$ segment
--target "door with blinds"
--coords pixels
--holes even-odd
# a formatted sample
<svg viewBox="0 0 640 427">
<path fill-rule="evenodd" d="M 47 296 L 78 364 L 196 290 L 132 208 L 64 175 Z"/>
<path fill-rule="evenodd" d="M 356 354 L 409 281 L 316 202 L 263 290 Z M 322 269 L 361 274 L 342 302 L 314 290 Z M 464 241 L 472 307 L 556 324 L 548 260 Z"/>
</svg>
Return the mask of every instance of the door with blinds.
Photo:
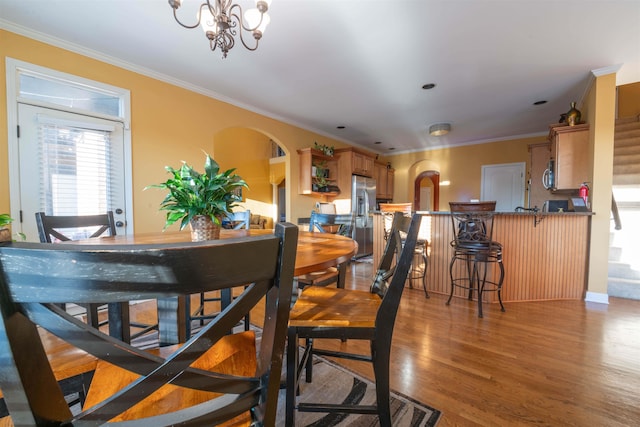
<svg viewBox="0 0 640 427">
<path fill-rule="evenodd" d="M 46 108 L 23 104 L 18 104 L 20 184 L 20 200 L 22 220 L 22 231 L 29 241 L 39 241 L 34 213 L 41 211 L 49 215 L 92 215 L 113 211 L 117 226 L 117 234 L 126 234 L 125 206 L 124 137 L 122 123 Z M 77 229 L 73 238 L 81 239 L 90 235 L 92 230 Z"/>
</svg>

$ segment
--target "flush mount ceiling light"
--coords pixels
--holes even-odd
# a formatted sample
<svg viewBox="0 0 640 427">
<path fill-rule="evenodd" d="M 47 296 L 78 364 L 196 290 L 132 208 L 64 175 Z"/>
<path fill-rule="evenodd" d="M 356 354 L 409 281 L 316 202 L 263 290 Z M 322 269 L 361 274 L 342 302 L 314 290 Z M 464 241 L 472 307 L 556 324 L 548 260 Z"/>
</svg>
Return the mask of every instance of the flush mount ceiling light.
<svg viewBox="0 0 640 427">
<path fill-rule="evenodd" d="M 451 125 L 448 123 L 436 123 L 438 124 L 434 124 L 429 127 L 429 134 L 432 136 L 441 136 L 445 135 L 449 133 L 451 129 Z"/>
<path fill-rule="evenodd" d="M 232 3 L 232 0 L 207 0 L 199 6 L 194 25 L 186 25 L 177 17 L 177 11 L 181 6 L 184 0 L 167 0 L 173 9 L 174 18 L 183 28 L 191 29 L 201 26 L 210 42 L 210 47 L 212 51 L 219 47 L 223 54 L 223 58 L 227 57 L 228 51 L 234 47 L 235 41 L 234 37 L 239 33 L 242 44 L 250 51 L 255 51 L 267 25 L 271 20 L 267 13 L 271 0 L 257 0 L 255 9 L 243 11 L 240 5 Z M 249 46 L 245 41 L 243 35 L 245 31 L 252 34 L 255 41 L 255 46 Z"/>
</svg>

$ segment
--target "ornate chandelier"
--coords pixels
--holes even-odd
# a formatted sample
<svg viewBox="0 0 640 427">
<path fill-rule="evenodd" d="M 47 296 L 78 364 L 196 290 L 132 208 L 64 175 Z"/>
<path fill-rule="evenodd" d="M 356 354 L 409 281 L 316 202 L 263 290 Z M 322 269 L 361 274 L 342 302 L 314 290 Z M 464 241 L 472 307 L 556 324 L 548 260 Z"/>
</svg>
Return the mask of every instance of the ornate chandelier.
<svg viewBox="0 0 640 427">
<path fill-rule="evenodd" d="M 192 25 L 186 25 L 177 17 L 177 11 L 184 0 L 167 0 L 173 9 L 174 17 L 179 24 L 187 29 L 191 29 L 201 26 L 210 42 L 210 47 L 213 52 L 217 47 L 223 52 L 223 59 L 227 57 L 228 51 L 234 47 L 236 34 L 239 33 L 241 42 L 247 49 L 252 51 L 256 50 L 265 28 L 270 21 L 270 17 L 267 13 L 271 0 L 256 0 L 256 8 L 243 11 L 240 5 L 232 3 L 233 0 L 207 0 L 201 4 L 196 15 L 197 21 Z M 252 33 L 255 42 L 255 46 L 249 46 L 242 35 L 244 31 Z"/>
</svg>

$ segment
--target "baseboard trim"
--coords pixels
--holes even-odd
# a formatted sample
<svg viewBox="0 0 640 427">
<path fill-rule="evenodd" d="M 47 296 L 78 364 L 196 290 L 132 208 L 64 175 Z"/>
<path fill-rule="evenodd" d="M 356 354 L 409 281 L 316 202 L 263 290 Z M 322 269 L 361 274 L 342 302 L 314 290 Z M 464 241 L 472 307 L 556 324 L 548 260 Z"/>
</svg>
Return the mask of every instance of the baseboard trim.
<svg viewBox="0 0 640 427">
<path fill-rule="evenodd" d="M 585 301 L 588 302 L 600 303 L 605 304 L 609 304 L 609 298 L 608 294 L 599 293 L 593 292 L 586 292 Z"/>
</svg>

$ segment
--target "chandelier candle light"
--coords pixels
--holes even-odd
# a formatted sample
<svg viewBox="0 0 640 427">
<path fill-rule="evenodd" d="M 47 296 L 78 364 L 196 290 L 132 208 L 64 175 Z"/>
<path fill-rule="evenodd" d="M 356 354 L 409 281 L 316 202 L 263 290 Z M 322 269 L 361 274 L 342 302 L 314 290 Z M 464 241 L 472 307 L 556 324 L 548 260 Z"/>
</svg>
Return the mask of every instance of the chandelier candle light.
<svg viewBox="0 0 640 427">
<path fill-rule="evenodd" d="M 256 50 L 259 42 L 270 19 L 267 13 L 271 0 L 256 0 L 256 8 L 243 11 L 241 6 L 232 2 L 232 0 L 207 0 L 201 4 L 196 15 L 197 21 L 192 25 L 186 25 L 177 17 L 177 11 L 181 6 L 184 0 L 167 0 L 173 9 L 174 17 L 179 24 L 187 29 L 191 29 L 201 26 L 210 42 L 210 47 L 213 52 L 217 47 L 223 52 L 223 59 L 227 57 L 228 51 L 234 47 L 236 34 L 239 33 L 242 44 L 250 51 Z M 255 42 L 255 46 L 249 46 L 242 35 L 244 31 L 252 33 Z"/>
</svg>

